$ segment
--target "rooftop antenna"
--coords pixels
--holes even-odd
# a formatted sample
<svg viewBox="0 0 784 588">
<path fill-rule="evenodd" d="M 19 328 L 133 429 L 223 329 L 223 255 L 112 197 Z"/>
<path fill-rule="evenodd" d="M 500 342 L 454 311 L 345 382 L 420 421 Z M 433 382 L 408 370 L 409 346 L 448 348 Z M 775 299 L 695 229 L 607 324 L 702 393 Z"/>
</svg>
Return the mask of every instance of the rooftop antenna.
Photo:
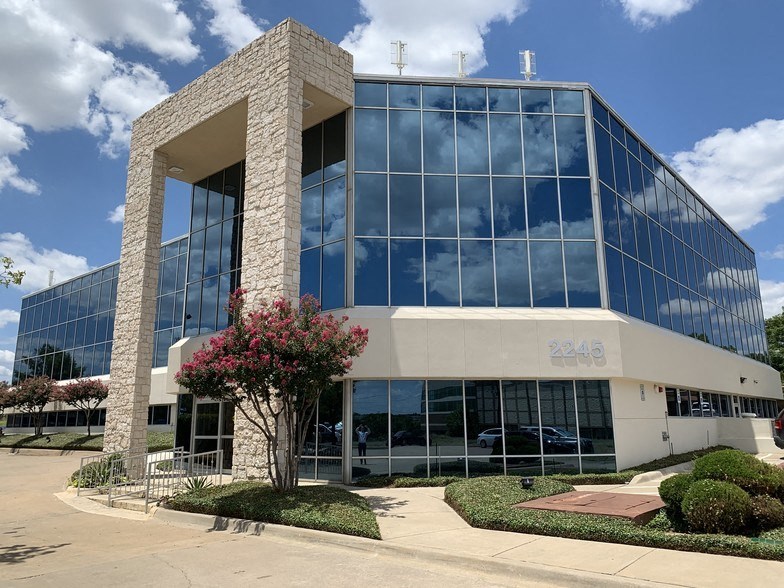
<svg viewBox="0 0 784 588">
<path fill-rule="evenodd" d="M 402 69 L 406 66 L 408 61 L 407 48 L 407 44 L 399 40 L 391 42 L 391 63 L 397 67 L 400 75 L 402 75 Z"/>
<path fill-rule="evenodd" d="M 525 76 L 526 81 L 530 81 L 536 74 L 536 53 L 530 50 L 519 51 L 520 63 L 520 73 Z"/>
<path fill-rule="evenodd" d="M 453 61 L 456 65 L 457 75 L 458 78 L 464 78 L 467 74 L 465 70 L 465 61 L 467 54 L 462 51 L 458 51 L 453 54 Z"/>
<path fill-rule="evenodd" d="M 54 281 L 54 273 L 55 273 L 53 269 L 50 269 L 48 273 L 48 286 L 50 287 L 53 285 Z"/>
</svg>

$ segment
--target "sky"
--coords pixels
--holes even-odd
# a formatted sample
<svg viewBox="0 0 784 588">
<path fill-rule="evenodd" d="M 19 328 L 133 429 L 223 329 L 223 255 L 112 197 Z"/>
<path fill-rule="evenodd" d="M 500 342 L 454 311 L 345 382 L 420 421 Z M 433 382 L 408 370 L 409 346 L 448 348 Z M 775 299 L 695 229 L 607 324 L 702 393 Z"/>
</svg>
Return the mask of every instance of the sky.
<svg viewBox="0 0 784 588">
<path fill-rule="evenodd" d="M 130 132 L 132 120 L 287 17 L 292 17 L 354 54 L 356 73 L 396 74 L 390 59 L 390 40 L 407 42 L 409 58 L 403 74 L 454 76 L 453 52 L 467 52 L 466 70 L 471 77 L 520 79 L 518 51 L 528 48 L 536 52 L 538 80 L 589 82 L 653 149 L 667 159 L 690 185 L 756 250 L 765 317 L 780 313 L 784 303 L 784 101 L 784 73 L 778 62 L 784 51 L 784 1 L 768 0 L 401 0 L 88 0 L 0 0 L 0 256 L 10 256 L 26 275 L 21 286 L 0 287 L 0 380 L 10 379 L 22 295 L 47 287 L 50 268 L 58 282 L 119 259 Z M 167 180 L 163 240 L 185 234 L 188 222 L 189 185 Z"/>
</svg>

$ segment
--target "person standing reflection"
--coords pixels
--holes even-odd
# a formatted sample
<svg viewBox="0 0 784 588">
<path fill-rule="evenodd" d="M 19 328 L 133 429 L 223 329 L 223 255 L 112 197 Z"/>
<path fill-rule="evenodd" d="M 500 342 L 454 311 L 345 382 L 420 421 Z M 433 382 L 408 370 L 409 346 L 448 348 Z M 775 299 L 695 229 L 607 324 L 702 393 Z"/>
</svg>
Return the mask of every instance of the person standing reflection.
<svg viewBox="0 0 784 588">
<path fill-rule="evenodd" d="M 360 424 L 355 431 L 357 435 L 358 439 L 358 455 L 362 458 L 366 457 L 367 449 L 367 440 L 371 432 L 369 428 L 363 423 Z M 360 464 L 367 464 L 366 459 L 360 459 Z"/>
</svg>

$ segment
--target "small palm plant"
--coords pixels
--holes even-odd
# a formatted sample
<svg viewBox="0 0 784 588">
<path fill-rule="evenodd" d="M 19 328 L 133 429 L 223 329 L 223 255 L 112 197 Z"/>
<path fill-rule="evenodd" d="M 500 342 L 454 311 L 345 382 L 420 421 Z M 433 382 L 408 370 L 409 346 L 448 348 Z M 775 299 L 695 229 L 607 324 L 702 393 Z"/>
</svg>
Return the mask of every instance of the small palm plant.
<svg viewBox="0 0 784 588">
<path fill-rule="evenodd" d="M 194 477 L 186 479 L 185 483 L 185 487 L 187 492 L 191 492 L 211 487 L 213 486 L 213 483 L 209 480 L 207 476 L 202 476 L 198 477 Z"/>
</svg>

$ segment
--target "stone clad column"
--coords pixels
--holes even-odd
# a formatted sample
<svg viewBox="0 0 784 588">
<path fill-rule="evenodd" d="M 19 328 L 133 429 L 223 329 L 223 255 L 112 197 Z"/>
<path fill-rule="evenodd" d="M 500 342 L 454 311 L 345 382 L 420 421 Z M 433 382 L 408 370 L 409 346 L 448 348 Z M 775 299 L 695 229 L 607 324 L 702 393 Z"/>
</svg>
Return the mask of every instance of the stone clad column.
<svg viewBox="0 0 784 588">
<path fill-rule="evenodd" d="M 110 388 L 104 437 L 104 452 L 110 452 L 129 449 L 134 453 L 147 451 L 147 424 L 151 377 L 155 317 L 167 158 L 164 154 L 154 151 L 151 144 L 143 141 L 144 133 L 134 133 L 130 152 L 127 185 L 125 217 L 123 230 L 110 380 Z"/>
</svg>

